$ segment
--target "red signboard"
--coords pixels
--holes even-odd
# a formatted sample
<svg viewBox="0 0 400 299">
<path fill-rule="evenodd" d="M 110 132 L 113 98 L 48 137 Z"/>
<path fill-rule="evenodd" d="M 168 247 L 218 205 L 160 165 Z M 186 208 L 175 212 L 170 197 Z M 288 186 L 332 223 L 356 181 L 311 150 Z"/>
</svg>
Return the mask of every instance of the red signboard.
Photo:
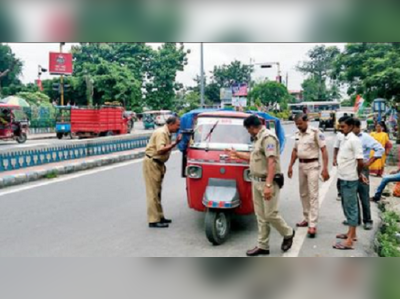
<svg viewBox="0 0 400 299">
<path fill-rule="evenodd" d="M 72 75 L 73 71 L 73 59 L 72 54 L 68 53 L 55 53 L 51 52 L 50 55 L 50 62 L 49 73 L 53 75 Z"/>
</svg>

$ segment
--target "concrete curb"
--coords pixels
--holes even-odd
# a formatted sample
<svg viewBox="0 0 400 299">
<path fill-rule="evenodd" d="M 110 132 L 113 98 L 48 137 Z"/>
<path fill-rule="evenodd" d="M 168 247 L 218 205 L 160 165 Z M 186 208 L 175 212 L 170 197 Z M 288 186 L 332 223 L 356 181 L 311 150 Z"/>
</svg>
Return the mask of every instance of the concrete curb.
<svg viewBox="0 0 400 299">
<path fill-rule="evenodd" d="M 49 164 L 47 169 L 45 169 L 34 171 L 30 171 L 27 168 L 27 172 L 19 174 L 6 176 L 0 179 L 0 189 L 3 189 L 24 184 L 47 179 L 48 176 L 51 175 L 61 176 L 79 172 L 102 167 L 114 164 L 125 162 L 131 160 L 135 160 L 143 158 L 145 154 L 145 149 L 134 153 L 118 154 L 110 156 L 104 157 L 100 156 L 96 158 L 89 160 L 78 162 L 71 161 L 71 163 L 66 165 L 58 166 L 60 165 L 53 165 Z"/>
<path fill-rule="evenodd" d="M 34 140 L 44 140 L 55 139 L 58 138 L 54 135 L 55 136 L 42 136 L 44 137 L 40 136 L 30 135 L 28 137 L 28 141 L 31 140 L 31 141 Z"/>
</svg>

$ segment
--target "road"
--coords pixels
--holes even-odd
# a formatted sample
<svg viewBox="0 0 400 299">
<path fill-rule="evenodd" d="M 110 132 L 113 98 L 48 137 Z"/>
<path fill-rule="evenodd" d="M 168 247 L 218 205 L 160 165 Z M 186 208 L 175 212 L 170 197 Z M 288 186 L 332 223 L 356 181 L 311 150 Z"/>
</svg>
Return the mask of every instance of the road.
<svg viewBox="0 0 400 299">
<path fill-rule="evenodd" d="M 50 145 L 55 146 L 64 144 L 68 144 L 68 142 L 72 139 L 68 138 L 64 138 L 63 140 L 58 140 L 56 137 L 55 139 L 56 135 L 54 132 L 54 138 L 50 139 L 41 139 L 29 140 L 24 144 L 19 144 L 15 141 L 0 141 L 0 152 L 8 151 L 9 150 L 22 149 L 33 146 L 37 146 Z M 144 130 L 143 125 L 143 123 L 139 122 L 140 123 L 135 123 L 135 128 L 132 132 L 132 134 L 139 133 L 147 133 L 152 131 L 150 130 Z"/>
<path fill-rule="evenodd" d="M 257 228 L 254 216 L 234 218 L 231 238 L 221 247 L 212 247 L 206 239 L 204 232 L 204 215 L 188 209 L 185 195 L 185 182 L 180 176 L 180 154 L 175 152 L 168 164 L 168 171 L 163 192 L 163 199 L 167 217 L 172 218 L 174 222 L 168 230 L 152 230 L 147 228 L 145 190 L 142 175 L 142 161 L 136 161 L 64 177 L 51 181 L 41 182 L 0 192 L 0 257 L 24 257 L 28 256 L 53 257 L 150 257 L 156 256 L 171 257 L 191 256 L 240 257 L 249 249 L 256 245 Z M 360 231 L 359 239 L 364 241 L 359 243 L 355 252 L 338 252 L 331 249 L 335 240 L 335 234 L 345 232 L 346 228 L 341 225 L 343 218 L 340 203 L 336 201 L 335 178 L 321 187 L 323 198 L 319 238 L 312 240 L 304 238 L 306 230 L 298 230 L 295 246 L 287 256 L 365 256 L 369 254 L 373 236 L 372 232 Z M 292 227 L 302 218 L 301 205 L 298 194 L 298 173 L 296 169 L 293 181 L 287 181 L 281 197 L 281 212 Z M 288 142 L 282 158 L 283 170 L 287 169 L 294 142 L 295 126 L 285 126 Z M 280 249 L 281 237 L 273 230 L 271 242 L 272 256 L 282 256 Z M 328 148 L 331 154 L 333 142 L 335 137 L 333 133 L 327 133 Z"/>
</svg>

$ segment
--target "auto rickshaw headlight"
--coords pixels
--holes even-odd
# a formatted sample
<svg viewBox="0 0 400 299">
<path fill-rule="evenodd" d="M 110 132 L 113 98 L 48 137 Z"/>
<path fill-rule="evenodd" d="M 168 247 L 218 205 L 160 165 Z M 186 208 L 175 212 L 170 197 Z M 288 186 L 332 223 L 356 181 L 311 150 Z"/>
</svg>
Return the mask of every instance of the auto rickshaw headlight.
<svg viewBox="0 0 400 299">
<path fill-rule="evenodd" d="M 187 177 L 191 178 L 192 179 L 198 179 L 202 178 L 202 168 L 198 166 L 190 166 L 186 168 L 186 173 Z"/>
<path fill-rule="evenodd" d="M 251 182 L 251 176 L 250 169 L 246 169 L 244 172 L 244 180 L 247 182 Z"/>
</svg>

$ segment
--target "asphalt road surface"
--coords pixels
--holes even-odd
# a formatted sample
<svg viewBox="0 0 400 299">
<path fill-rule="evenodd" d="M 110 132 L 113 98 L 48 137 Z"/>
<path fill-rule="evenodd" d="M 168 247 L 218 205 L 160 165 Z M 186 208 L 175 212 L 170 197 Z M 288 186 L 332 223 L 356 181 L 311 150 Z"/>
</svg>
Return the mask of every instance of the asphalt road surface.
<svg viewBox="0 0 400 299">
<path fill-rule="evenodd" d="M 154 230 L 147 228 L 145 191 L 142 173 L 142 161 L 135 161 L 100 169 L 6 190 L 0 192 L 0 257 L 25 257 L 29 256 L 52 257 L 148 257 L 157 256 L 168 257 L 191 256 L 229 257 L 244 256 L 246 251 L 257 244 L 257 228 L 254 216 L 236 217 L 233 222 L 231 237 L 224 245 L 217 247 L 210 245 L 204 234 L 204 214 L 193 211 L 188 208 L 185 193 L 185 181 L 180 177 L 181 167 L 180 153 L 175 153 L 168 164 L 168 171 L 163 191 L 163 197 L 166 216 L 174 221 L 168 230 Z M 321 219 L 318 238 L 314 240 L 305 238 L 306 229 L 299 229 L 293 250 L 284 256 L 368 256 L 371 252 L 373 233 L 360 230 L 357 250 L 352 252 L 339 252 L 332 249 L 332 245 L 336 242 L 334 234 L 346 232 L 346 228 L 340 224 L 344 219 L 340 203 L 336 201 L 336 181 L 334 176 L 330 182 L 321 185 Z M 285 187 L 281 194 L 281 212 L 291 226 L 302 219 L 302 212 L 298 189 L 298 172 L 296 168 L 293 181 L 287 180 Z M 285 126 L 288 141 L 282 159 L 283 168 L 286 173 L 294 141 L 295 126 Z M 273 230 L 271 242 L 272 256 L 282 256 L 280 249 L 282 238 Z M 326 133 L 329 151 L 331 154 L 335 135 L 331 132 Z M 335 176 L 336 170 L 332 169 L 332 175 Z"/>
</svg>

